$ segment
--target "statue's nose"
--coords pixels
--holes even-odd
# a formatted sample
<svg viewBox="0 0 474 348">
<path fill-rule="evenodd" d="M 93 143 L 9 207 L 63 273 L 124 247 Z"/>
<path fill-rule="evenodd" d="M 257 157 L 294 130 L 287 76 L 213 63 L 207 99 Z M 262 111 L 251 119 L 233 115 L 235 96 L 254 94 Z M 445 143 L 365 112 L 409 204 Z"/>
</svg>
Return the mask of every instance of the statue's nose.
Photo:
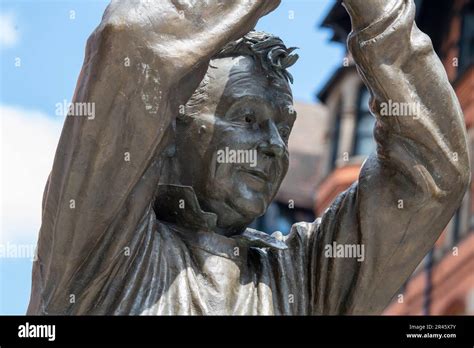
<svg viewBox="0 0 474 348">
<path fill-rule="evenodd" d="M 270 123 L 268 129 L 269 134 L 266 140 L 261 142 L 258 147 L 258 150 L 268 156 L 273 157 L 282 157 L 285 151 L 285 146 L 275 125 L 272 123 Z"/>
<path fill-rule="evenodd" d="M 284 153 L 284 147 L 280 144 L 270 144 L 266 142 L 264 143 L 259 145 L 259 150 L 266 155 L 272 157 L 281 157 Z"/>
</svg>

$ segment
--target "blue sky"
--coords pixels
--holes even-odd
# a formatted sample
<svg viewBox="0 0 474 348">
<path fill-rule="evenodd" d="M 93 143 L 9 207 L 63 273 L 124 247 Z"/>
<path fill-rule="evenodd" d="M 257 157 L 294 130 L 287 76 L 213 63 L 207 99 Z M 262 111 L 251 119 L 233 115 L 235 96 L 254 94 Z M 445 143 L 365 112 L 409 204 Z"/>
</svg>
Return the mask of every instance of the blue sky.
<svg viewBox="0 0 474 348">
<path fill-rule="evenodd" d="M 17 245 L 34 246 L 40 221 L 42 191 L 52 162 L 63 119 L 55 114 L 56 104 L 72 98 L 76 82 L 83 60 L 86 40 L 99 22 L 108 1 L 44 1 L 40 0 L 20 1 L 0 1 L 0 106 L 2 139 L 1 144 L 1 226 L 0 245 L 19 249 Z M 333 0 L 284 0 L 278 9 L 260 21 L 256 28 L 279 35 L 288 46 L 298 46 L 300 59 L 290 70 L 295 80 L 293 90 L 296 101 L 314 102 L 314 96 L 342 61 L 344 49 L 341 45 L 329 43 L 330 31 L 317 26 L 333 4 Z M 31 257 L 12 257 L 11 251 L 8 257 L 0 257 L 0 314 L 24 314 L 28 303 L 31 278 Z"/>
</svg>

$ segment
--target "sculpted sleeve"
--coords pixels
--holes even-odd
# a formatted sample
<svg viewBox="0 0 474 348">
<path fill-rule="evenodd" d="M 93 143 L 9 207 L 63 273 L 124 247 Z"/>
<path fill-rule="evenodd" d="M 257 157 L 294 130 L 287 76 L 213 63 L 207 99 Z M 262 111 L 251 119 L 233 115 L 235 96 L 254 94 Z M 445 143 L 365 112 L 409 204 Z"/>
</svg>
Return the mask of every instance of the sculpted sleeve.
<svg viewBox="0 0 474 348">
<path fill-rule="evenodd" d="M 463 115 L 454 92 L 449 83 L 442 64 L 434 52 L 429 37 L 420 31 L 414 22 L 415 8 L 412 0 L 399 0 L 377 20 L 361 28 L 354 28 L 347 42 L 361 76 L 371 93 L 370 108 L 376 117 L 375 136 L 377 151 L 366 160 L 362 167 L 358 182 L 339 196 L 322 217 L 320 223 L 315 223 L 310 245 L 311 281 L 310 289 L 314 314 L 376 314 L 381 312 L 434 244 L 460 204 L 470 179 L 469 164 Z M 402 116 L 394 107 L 408 107 L 411 112 Z M 357 10 L 357 1 L 345 0 L 346 4 Z M 363 251 L 363 258 L 353 254 L 356 250 Z"/>
<path fill-rule="evenodd" d="M 227 42 L 238 38 L 252 29 L 258 19 L 275 8 L 280 1 L 199 1 L 193 2 L 176 0 L 144 1 L 113 1 L 108 7 L 99 26 L 88 39 L 84 61 L 72 103 L 91 103 L 95 108 L 95 117 L 67 117 L 62 132 L 44 197 L 42 220 L 37 249 L 38 257 L 34 265 L 32 292 L 28 314 L 71 314 L 71 295 L 76 295 L 76 300 L 87 292 L 88 284 L 95 279 L 113 274 L 113 260 L 128 246 L 137 226 L 149 208 L 158 182 L 160 169 L 160 155 L 173 135 L 173 121 L 178 112 L 179 106 L 187 101 L 203 77 L 210 59 Z"/>
</svg>

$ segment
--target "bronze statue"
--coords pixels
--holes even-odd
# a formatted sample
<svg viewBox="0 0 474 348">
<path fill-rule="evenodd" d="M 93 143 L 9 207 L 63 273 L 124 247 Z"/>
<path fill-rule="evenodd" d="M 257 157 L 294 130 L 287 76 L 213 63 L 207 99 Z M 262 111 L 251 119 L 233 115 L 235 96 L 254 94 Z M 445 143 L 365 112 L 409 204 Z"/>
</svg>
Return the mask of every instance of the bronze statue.
<svg viewBox="0 0 474 348">
<path fill-rule="evenodd" d="M 430 249 L 460 203 L 469 182 L 470 174 L 463 117 L 458 102 L 428 37 L 418 30 L 414 22 L 415 10 L 413 0 L 344 0 L 354 27 L 347 43 L 360 73 L 371 93 L 370 107 L 377 119 L 375 130 L 378 151 L 365 161 L 358 181 L 336 199 L 319 220 L 294 224 L 289 236 L 269 235 L 245 227 L 255 218 L 263 214 L 274 197 L 288 168 L 287 140 L 296 116 L 292 108 L 291 77 L 286 70 L 298 57 L 275 36 L 251 30 L 259 18 L 276 8 L 280 1 L 198 1 L 192 6 L 180 0 L 111 2 L 102 21 L 88 40 L 85 59 L 74 96 L 74 102 L 95 103 L 95 118 L 67 117 L 44 195 L 42 223 L 38 244 L 38 260 L 34 263 L 30 314 L 379 314 Z M 390 102 L 418 104 L 417 113 L 411 116 L 381 115 L 380 109 Z M 245 161 L 236 160 L 240 153 L 247 156 Z"/>
</svg>

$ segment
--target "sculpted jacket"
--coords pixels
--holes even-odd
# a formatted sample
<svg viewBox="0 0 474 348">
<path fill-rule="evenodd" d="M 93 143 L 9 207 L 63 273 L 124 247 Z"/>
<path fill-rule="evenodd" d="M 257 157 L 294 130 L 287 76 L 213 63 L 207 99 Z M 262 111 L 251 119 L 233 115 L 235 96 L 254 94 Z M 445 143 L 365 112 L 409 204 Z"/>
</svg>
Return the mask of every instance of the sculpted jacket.
<svg viewBox="0 0 474 348">
<path fill-rule="evenodd" d="M 432 246 L 460 203 L 469 181 L 469 172 L 463 116 L 454 93 L 429 38 L 414 23 L 415 8 L 412 0 L 401 0 L 379 20 L 351 33 L 348 44 L 360 74 L 371 92 L 370 108 L 377 119 L 375 129 L 377 151 L 365 161 L 358 181 L 336 199 L 317 221 L 296 223 L 284 238 L 248 229 L 242 235 L 230 238 L 210 232 L 217 216 L 201 210 L 191 187 L 159 185 L 161 154 L 173 135 L 173 117 L 192 94 L 205 73 L 210 59 L 226 43 L 243 35 L 251 29 L 259 18 L 275 8 L 278 2 L 248 1 L 199 2 L 191 9 L 182 1 L 113 2 L 106 11 L 101 24 L 89 38 L 84 62 L 73 101 L 95 103 L 96 118 L 68 117 L 64 126 L 51 173 L 44 194 L 42 222 L 38 243 L 38 258 L 34 265 L 29 314 L 376 314 L 382 311 Z M 381 116 L 381 104 L 389 103 L 415 103 L 420 106 L 416 117 Z M 364 246 L 364 259 L 334 257 L 325 253 L 325 246 L 334 244 Z M 178 200 L 185 198 L 187 209 L 178 209 Z"/>
</svg>

